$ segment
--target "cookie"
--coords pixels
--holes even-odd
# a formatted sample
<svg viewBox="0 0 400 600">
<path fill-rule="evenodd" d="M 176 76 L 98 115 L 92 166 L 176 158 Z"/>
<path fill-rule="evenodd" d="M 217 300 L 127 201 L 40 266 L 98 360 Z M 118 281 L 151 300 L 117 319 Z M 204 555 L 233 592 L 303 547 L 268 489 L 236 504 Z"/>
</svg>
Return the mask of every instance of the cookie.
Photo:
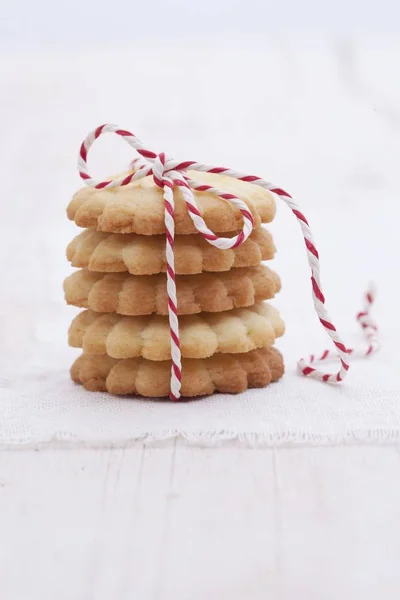
<svg viewBox="0 0 400 600">
<path fill-rule="evenodd" d="M 127 185 L 108 190 L 85 187 L 76 192 L 67 209 L 68 218 L 81 227 L 94 228 L 99 231 L 115 233 L 135 233 L 143 235 L 156 235 L 165 233 L 163 191 L 154 182 L 151 176 Z M 214 186 L 226 192 L 233 193 L 245 202 L 253 216 L 255 226 L 272 221 L 275 214 L 275 201 L 272 193 L 252 184 L 221 175 L 188 171 L 188 175 L 196 181 Z M 243 221 L 240 211 L 230 203 L 208 192 L 194 192 L 199 211 L 210 229 L 220 233 L 233 231 L 242 227 Z M 175 207 L 175 234 L 191 234 L 197 231 L 188 212 L 181 190 L 176 187 L 174 191 Z"/>
<path fill-rule="evenodd" d="M 182 396 L 191 397 L 211 394 L 216 391 L 226 393 L 238 393 L 250 388 L 264 387 L 280 378 L 284 371 L 283 358 L 276 348 L 264 348 L 251 351 L 245 354 L 217 354 L 204 360 L 184 359 L 182 363 Z M 86 389 L 93 391 L 106 391 L 117 395 L 138 394 L 149 397 L 164 397 L 169 395 L 171 365 L 170 361 L 154 362 L 141 358 L 117 360 L 105 355 L 97 356 L 82 354 L 74 363 L 71 369 L 71 377 L 75 382 L 83 384 Z"/>
<path fill-rule="evenodd" d="M 182 358 L 206 358 L 216 353 L 244 353 L 254 349 L 273 345 L 276 338 L 284 334 L 284 324 L 275 308 L 267 303 L 262 303 L 249 308 L 241 308 L 221 313 L 201 313 L 201 315 L 187 315 L 180 318 L 179 329 Z M 116 359 L 140 357 L 155 361 L 169 360 L 171 356 L 170 343 L 170 331 L 167 317 L 156 315 L 134 317 L 130 316 L 121 316 L 114 313 L 103 314 L 85 310 L 74 319 L 69 330 L 69 344 L 74 347 L 80 347 L 88 354 L 105 354 Z"/>
<path fill-rule="evenodd" d="M 153 314 L 168 315 L 168 300 L 165 274 L 145 276 L 136 276 L 125 273 L 106 274 L 93 272 L 84 269 L 71 274 L 64 282 L 65 297 L 68 304 L 90 309 L 99 313 L 114 312 L 123 315 L 135 316 Z M 195 314 L 201 312 L 218 312 L 230 310 L 234 308 L 251 306 L 263 300 L 272 298 L 280 289 L 280 277 L 266 266 L 259 266 L 251 268 L 239 268 L 216 274 L 203 273 L 198 275 L 178 276 L 176 280 L 178 301 L 177 306 L 179 315 Z"/>
<path fill-rule="evenodd" d="M 72 240 L 67 249 L 67 257 L 73 266 L 99 272 L 122 272 L 127 271 L 135 275 L 150 275 L 166 271 L 165 240 L 165 235 L 150 237 L 133 234 L 108 234 L 89 229 L 82 232 Z M 268 260 L 274 258 L 275 250 L 271 234 L 263 228 L 256 228 L 245 242 L 235 249 L 221 250 L 213 246 L 203 239 L 201 235 L 179 236 L 175 237 L 175 268 L 176 274 L 186 275 L 200 273 L 204 271 L 227 271 L 233 267 L 245 267 L 259 265 L 262 260 Z"/>
</svg>

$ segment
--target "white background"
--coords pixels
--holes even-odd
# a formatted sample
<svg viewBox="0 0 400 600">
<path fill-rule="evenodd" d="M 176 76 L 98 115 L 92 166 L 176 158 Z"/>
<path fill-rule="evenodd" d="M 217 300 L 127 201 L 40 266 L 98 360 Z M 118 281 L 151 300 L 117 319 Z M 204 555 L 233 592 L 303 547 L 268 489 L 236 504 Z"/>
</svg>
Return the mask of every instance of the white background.
<svg viewBox="0 0 400 600">
<path fill-rule="evenodd" d="M 350 0 L 337 0 L 333 2 L 313 0 L 284 0 L 278 3 L 271 0 L 204 0 L 200 2 L 187 2 L 183 0 L 154 0 L 150 2 L 130 2 L 126 0 L 118 0 L 112 3 L 72 0 L 66 4 L 42 0 L 32 3 L 27 0 L 21 0 L 2 6 L 3 30 L 2 45 L 5 50 L 21 51 L 35 49 L 42 51 L 55 46 L 69 51 L 99 44 L 108 46 L 139 39 L 146 41 L 152 37 L 166 39 L 173 37 L 179 40 L 195 35 L 200 36 L 211 34 L 212 38 L 229 33 L 237 33 L 242 36 L 257 34 L 279 37 L 286 32 L 347 34 L 353 37 L 361 33 L 398 33 L 400 10 L 396 0 Z"/>
<path fill-rule="evenodd" d="M 400 9 L 397 2 L 254 2 L 181 2 L 14 2 L 0 7 L 0 105 L 2 116 L 0 151 L 2 182 L 0 326 L 2 441 L 46 441 L 47 450 L 3 451 L 0 457 L 0 530 L 5 532 L 0 557 L 0 590 L 5 598 L 132 598 L 145 599 L 262 598 L 399 598 L 398 533 L 400 400 L 399 393 L 398 245 L 400 129 Z M 327 340 L 313 312 L 306 261 L 298 225 L 282 205 L 272 228 L 279 252 L 274 265 L 284 283 L 276 302 L 288 326 L 280 345 L 288 368 L 276 395 L 293 399 L 283 415 L 272 406 L 269 424 L 282 433 L 296 422 L 307 432 L 323 433 L 325 447 L 310 447 L 312 435 L 294 438 L 298 449 L 188 448 L 179 440 L 155 449 L 120 435 L 121 450 L 108 449 L 119 433 L 108 428 L 106 449 L 57 448 L 65 431 L 49 429 L 59 401 L 58 423 L 65 424 L 65 394 L 69 385 L 67 369 L 77 352 L 66 347 L 66 329 L 75 311 L 63 304 L 61 282 L 70 271 L 63 251 L 77 229 L 66 220 L 64 209 L 79 182 L 75 167 L 77 150 L 86 132 L 106 120 L 135 131 L 150 147 L 183 158 L 230 166 L 268 178 L 294 195 L 312 225 L 320 254 L 324 289 L 333 320 L 349 345 L 360 341 L 354 319 L 367 280 L 375 279 L 379 292 L 375 313 L 382 333 L 382 353 L 371 361 L 354 365 L 346 388 L 328 393 L 293 374 L 297 357 L 326 346 Z M 89 165 L 100 177 L 121 168 L 131 157 L 119 140 L 100 140 Z M 67 417 L 79 440 L 85 439 L 85 421 L 72 403 Z M 61 382 L 60 391 L 36 415 L 32 407 L 55 382 Z M 333 441 L 353 432 L 353 440 L 371 445 L 332 447 Z M 94 413 L 88 401 L 84 414 L 104 417 L 105 404 L 99 400 Z M 103 440 L 89 427 L 87 437 Z"/>
</svg>

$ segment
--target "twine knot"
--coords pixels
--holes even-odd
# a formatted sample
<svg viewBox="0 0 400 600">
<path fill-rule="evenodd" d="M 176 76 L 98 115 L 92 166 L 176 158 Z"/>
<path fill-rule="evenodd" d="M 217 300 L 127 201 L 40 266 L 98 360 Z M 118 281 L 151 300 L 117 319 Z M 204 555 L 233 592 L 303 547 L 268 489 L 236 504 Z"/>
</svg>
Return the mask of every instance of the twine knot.
<svg viewBox="0 0 400 600">
<path fill-rule="evenodd" d="M 180 178 L 180 173 L 183 173 L 183 168 L 179 171 L 176 169 L 177 165 L 177 161 L 166 155 L 163 151 L 155 156 L 155 158 L 148 158 L 137 163 L 136 167 L 136 171 L 141 164 L 144 169 L 146 165 L 146 160 L 150 167 L 148 175 L 152 175 L 155 183 L 158 187 L 163 188 L 166 181 L 172 182 L 176 179 Z M 135 170 L 135 165 L 132 166 Z"/>
</svg>

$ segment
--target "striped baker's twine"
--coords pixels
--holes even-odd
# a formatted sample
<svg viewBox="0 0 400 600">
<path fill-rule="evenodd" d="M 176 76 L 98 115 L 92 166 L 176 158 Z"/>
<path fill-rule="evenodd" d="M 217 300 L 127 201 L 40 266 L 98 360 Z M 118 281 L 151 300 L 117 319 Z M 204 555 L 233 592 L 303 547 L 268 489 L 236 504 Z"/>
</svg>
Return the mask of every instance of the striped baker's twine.
<svg viewBox="0 0 400 600">
<path fill-rule="evenodd" d="M 211 244 L 220 249 L 236 248 L 248 238 L 254 226 L 253 217 L 246 204 L 234 195 L 205 184 L 194 181 L 187 174 L 187 169 L 224 175 L 259 186 L 279 196 L 287 205 L 295 216 L 301 228 L 305 242 L 308 261 L 311 271 L 312 290 L 315 309 L 320 321 L 336 348 L 335 354 L 340 360 L 340 369 L 335 373 L 324 373 L 313 366 L 318 362 L 330 358 L 331 352 L 325 351 L 320 357 L 311 356 L 308 363 L 302 358 L 298 363 L 298 369 L 302 374 L 327 382 L 339 382 L 343 380 L 349 368 L 349 354 L 355 352 L 346 348 L 328 314 L 325 307 L 325 299 L 321 290 L 319 257 L 308 222 L 291 196 L 283 190 L 257 176 L 247 175 L 231 169 L 206 165 L 193 161 L 180 162 L 169 157 L 163 153 L 158 154 L 146 149 L 143 144 L 135 135 L 112 124 L 104 124 L 90 133 L 81 145 L 78 161 L 78 169 L 81 177 L 87 185 L 99 189 L 120 187 L 152 174 L 155 184 L 163 189 L 165 212 L 167 279 L 167 285 L 172 364 L 170 392 L 171 399 L 176 400 L 180 398 L 181 378 L 181 358 L 174 261 L 174 186 L 179 187 L 185 200 L 189 214 L 198 232 Z M 104 133 L 114 133 L 122 137 L 129 145 L 135 149 L 141 158 L 134 161 L 132 173 L 112 180 L 98 181 L 91 178 L 87 168 L 87 154 L 95 140 Z M 243 219 L 243 229 L 233 238 L 219 237 L 207 227 L 198 209 L 192 190 L 212 193 L 229 202 L 241 211 Z M 369 342 L 368 350 L 362 355 L 369 355 L 378 349 L 376 326 L 369 314 L 374 298 L 373 292 L 367 292 L 365 310 L 357 315 Z"/>
</svg>

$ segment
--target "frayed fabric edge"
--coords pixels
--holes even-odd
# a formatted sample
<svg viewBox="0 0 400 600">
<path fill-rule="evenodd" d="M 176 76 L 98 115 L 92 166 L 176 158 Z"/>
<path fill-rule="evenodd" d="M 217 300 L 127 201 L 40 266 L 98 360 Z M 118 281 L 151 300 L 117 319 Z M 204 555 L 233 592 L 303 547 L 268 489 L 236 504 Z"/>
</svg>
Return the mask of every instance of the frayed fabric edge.
<svg viewBox="0 0 400 600">
<path fill-rule="evenodd" d="M 16 438 L 5 441 L 0 440 L 0 450 L 36 450 L 49 448 L 118 449 L 133 447 L 138 443 L 142 443 L 147 446 L 161 446 L 173 440 L 179 440 L 191 446 L 203 448 L 224 447 L 234 446 L 251 449 L 270 448 L 290 448 L 363 445 L 400 445 L 400 428 L 377 428 L 365 430 L 360 429 L 341 433 L 315 433 L 300 431 L 276 432 L 239 432 L 223 430 L 195 431 L 191 432 L 171 429 L 154 432 L 143 432 L 120 440 L 104 439 L 82 440 L 76 435 L 60 431 L 47 439 L 39 440 L 33 440 L 29 438 Z"/>
</svg>

